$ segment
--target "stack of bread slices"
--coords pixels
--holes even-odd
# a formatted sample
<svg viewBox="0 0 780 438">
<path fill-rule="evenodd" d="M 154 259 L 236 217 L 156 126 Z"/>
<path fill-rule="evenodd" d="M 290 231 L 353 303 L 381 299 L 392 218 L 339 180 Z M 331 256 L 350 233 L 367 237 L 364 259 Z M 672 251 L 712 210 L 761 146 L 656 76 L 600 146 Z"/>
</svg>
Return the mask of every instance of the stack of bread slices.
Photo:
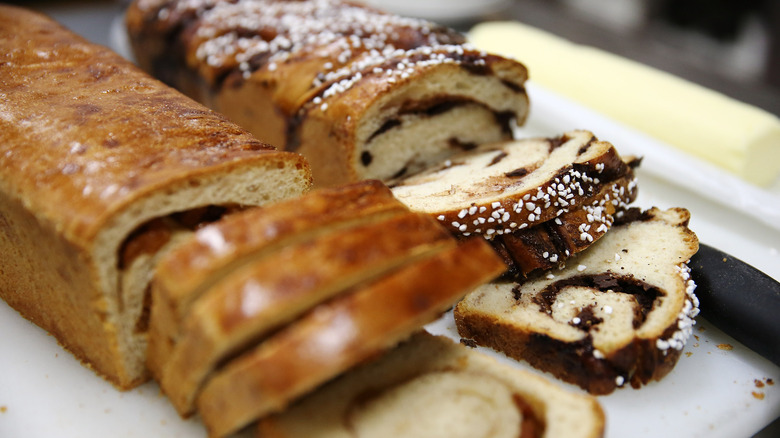
<svg viewBox="0 0 780 438">
<path fill-rule="evenodd" d="M 162 259 L 152 286 L 148 363 L 153 374 L 182 416 L 198 412 L 212 435 L 226 436 L 270 412 L 279 412 L 295 399 L 359 363 L 384 352 L 442 314 L 469 291 L 500 274 L 504 264 L 480 238 L 459 243 L 429 216 L 408 211 L 380 182 L 368 181 L 338 188 L 317 190 L 295 199 L 235 214 L 202 228 Z"/>
</svg>

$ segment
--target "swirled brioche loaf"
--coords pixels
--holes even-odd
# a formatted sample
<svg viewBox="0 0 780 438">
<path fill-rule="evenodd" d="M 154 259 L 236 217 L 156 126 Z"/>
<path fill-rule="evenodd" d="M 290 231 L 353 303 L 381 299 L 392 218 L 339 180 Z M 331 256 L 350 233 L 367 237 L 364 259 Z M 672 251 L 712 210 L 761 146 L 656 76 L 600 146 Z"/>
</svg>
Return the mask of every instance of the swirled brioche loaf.
<svg viewBox="0 0 780 438">
<path fill-rule="evenodd" d="M 488 239 L 505 258 L 513 274 L 521 276 L 538 269 L 546 269 L 560 264 L 567 258 L 586 248 L 606 232 L 612 224 L 615 212 L 622 210 L 636 198 L 636 184 L 633 169 L 639 162 L 632 158 L 623 159 L 610 143 L 598 140 L 589 130 L 567 132 L 557 137 L 525 139 L 487 144 L 460 153 L 441 163 L 417 174 L 391 182 L 394 195 L 412 210 L 428 214 L 436 218 L 455 235 L 464 236 L 478 234 Z"/>
<path fill-rule="evenodd" d="M 429 437 L 470 438 L 585 437 L 594 438 L 602 436 L 604 428 L 604 415 L 597 401 L 593 397 L 564 390 L 545 378 L 502 364 L 483 354 L 445 338 L 421 332 L 381 357 L 365 364 L 329 383 L 296 403 L 284 412 L 266 417 L 258 423 L 257 438 L 340 438 Z"/>
<path fill-rule="evenodd" d="M 52 333 L 65 348 L 121 389 L 131 387 L 145 380 L 145 291 L 154 263 L 152 254 L 167 247 L 178 232 L 191 230 L 190 216 L 209 221 L 208 206 L 223 207 L 258 205 L 301 194 L 310 188 L 311 177 L 308 165 L 300 155 L 273 149 L 221 116 L 151 78 L 124 59 L 77 36 L 42 15 L 14 7 L 1 6 L 0 19 L 0 185 L 0 296 L 21 314 Z"/>
<path fill-rule="evenodd" d="M 280 0 L 198 1 L 136 0 L 127 12 L 127 27 L 138 63 L 145 69 L 229 117 L 263 140 L 284 149 L 301 152 L 311 163 L 316 185 L 329 185 L 369 178 L 385 180 L 425 169 L 457 151 L 488 142 L 511 138 L 513 124 L 525 122 L 528 105 L 524 84 L 528 75 L 524 66 L 515 61 L 481 52 L 466 45 L 461 34 L 423 20 L 399 17 L 352 3 L 335 0 L 286 1 Z"/>
<path fill-rule="evenodd" d="M 698 309 L 698 301 L 693 292 L 695 286 L 690 278 L 687 262 L 698 249 L 698 239 L 688 228 L 689 212 L 678 208 L 664 211 L 654 208 L 641 213 L 636 209 L 629 210 L 611 230 L 589 248 L 570 260 L 565 268 L 540 274 L 522 283 L 498 282 L 483 286 L 467 296 L 455 309 L 456 325 L 461 336 L 525 361 L 562 379 L 578 385 L 594 394 L 607 394 L 629 382 L 635 389 L 653 380 L 659 380 L 673 369 L 691 332 Z"/>
</svg>

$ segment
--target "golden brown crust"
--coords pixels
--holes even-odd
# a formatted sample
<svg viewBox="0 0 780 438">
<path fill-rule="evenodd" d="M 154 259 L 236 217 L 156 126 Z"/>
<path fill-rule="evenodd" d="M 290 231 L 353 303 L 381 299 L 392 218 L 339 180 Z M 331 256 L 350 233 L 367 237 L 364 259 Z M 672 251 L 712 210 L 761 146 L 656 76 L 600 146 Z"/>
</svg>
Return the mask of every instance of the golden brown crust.
<svg viewBox="0 0 780 438">
<path fill-rule="evenodd" d="M 267 154 L 281 154 L 215 113 L 150 78 L 126 60 L 104 48 L 90 44 L 44 17 L 15 8 L 4 7 L 2 17 L 3 61 L 13 68 L 2 69 L 5 99 L 14 102 L 13 108 L 4 108 L 4 128 L 0 136 L 0 164 L 5 169 L 1 182 L 5 191 L 21 197 L 40 218 L 51 222 L 72 240 L 88 248 L 91 240 L 115 213 L 151 191 L 182 183 L 196 174 L 219 167 L 225 172 L 253 161 L 264 162 Z M 46 141 L 48 146 L 40 147 L 38 141 Z"/>
<path fill-rule="evenodd" d="M 500 273 L 505 267 L 483 239 L 473 239 L 398 271 L 317 308 L 251 351 L 231 362 L 207 383 L 198 399 L 198 409 L 212 436 L 221 436 L 236 430 L 262 415 L 282 409 L 292 400 L 338 374 L 394 345 L 438 316 L 469 290 Z"/>
<path fill-rule="evenodd" d="M 99 310 L 106 306 L 101 304 L 102 298 L 94 286 L 96 281 L 94 272 L 84 268 L 83 255 L 51 227 L 40 226 L 36 218 L 16 199 L 11 198 L 0 191 L 0 250 L 1 256 L 0 296 L 24 317 L 50 333 L 65 348 L 84 364 L 93 369 L 119 388 L 126 389 L 142 382 L 136 377 L 125 375 L 116 360 L 117 350 L 116 339 L 112 336 L 94 336 L 104 331 L 105 316 Z M 81 342 L 70 342 L 77 338 Z"/>
<path fill-rule="evenodd" d="M 284 196 L 305 191 L 312 182 L 307 162 L 299 155 L 276 151 L 220 116 L 151 78 L 124 59 L 105 48 L 90 43 L 42 15 L 19 8 L 0 5 L 0 91 L 3 97 L 0 107 L 0 191 L 7 201 L 0 205 L 0 215 L 13 218 L 15 228 L 6 235 L 28 236 L 24 246 L 6 250 L 19 256 L 14 263 L 3 257 L 0 269 L 15 263 L 14 274 L 0 279 L 0 292 L 13 306 L 57 336 L 60 342 L 120 388 L 129 388 L 145 378 L 136 369 L 126 334 L 134 332 L 122 319 L 117 301 L 118 253 L 125 238 L 143 222 L 181 210 L 219 202 L 261 204 L 265 189 L 252 196 L 248 186 L 217 188 L 224 181 L 237 180 L 252 173 L 286 174 L 289 186 L 279 193 Z M 24 288 L 28 298 L 19 297 Z"/>
</svg>

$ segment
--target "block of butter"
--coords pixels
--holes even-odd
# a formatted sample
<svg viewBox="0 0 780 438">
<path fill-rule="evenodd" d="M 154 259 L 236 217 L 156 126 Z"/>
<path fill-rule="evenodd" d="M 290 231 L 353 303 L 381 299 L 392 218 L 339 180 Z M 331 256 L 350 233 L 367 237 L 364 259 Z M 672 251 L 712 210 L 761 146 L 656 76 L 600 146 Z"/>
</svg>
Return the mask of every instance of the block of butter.
<svg viewBox="0 0 780 438">
<path fill-rule="evenodd" d="M 670 145 L 707 160 L 756 185 L 766 186 L 774 182 L 780 173 L 780 119 L 773 114 L 661 71 L 595 48 L 576 44 L 547 32 L 516 22 L 490 22 L 477 25 L 469 33 L 470 40 L 478 48 L 517 59 L 528 67 L 531 81 Z"/>
</svg>

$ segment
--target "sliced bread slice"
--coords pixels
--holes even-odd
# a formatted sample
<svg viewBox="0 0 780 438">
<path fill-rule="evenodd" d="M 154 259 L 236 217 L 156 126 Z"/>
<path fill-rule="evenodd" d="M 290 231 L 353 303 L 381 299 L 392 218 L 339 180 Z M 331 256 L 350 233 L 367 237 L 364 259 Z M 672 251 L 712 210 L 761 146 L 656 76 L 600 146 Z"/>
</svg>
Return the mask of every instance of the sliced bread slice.
<svg viewBox="0 0 780 438">
<path fill-rule="evenodd" d="M 625 210 L 636 197 L 636 187 L 635 180 L 632 176 L 621 178 L 603 186 L 592 199 L 579 208 L 561 214 L 555 218 L 536 225 L 509 233 L 502 233 L 489 240 L 495 249 L 504 257 L 508 267 L 507 275 L 520 278 L 534 271 L 549 269 L 560 266 L 569 258 L 586 249 L 604 235 L 613 226 L 615 214 Z"/>
<path fill-rule="evenodd" d="M 603 186 L 621 178 L 633 178 L 632 166 L 636 164 L 635 160 L 624 160 L 610 143 L 598 140 L 590 131 L 570 131 L 556 138 L 538 138 L 496 143 L 481 146 L 454 156 L 442 164 L 412 176 L 391 182 L 394 195 L 411 209 L 434 216 L 455 233 L 466 235 L 480 234 L 488 238 L 533 226 L 579 208 L 598 196 Z M 634 182 L 628 186 L 627 195 L 633 192 Z"/>
<path fill-rule="evenodd" d="M 521 283 L 511 282 L 492 283 L 478 288 L 455 307 L 455 320 L 461 336 L 525 361 L 564 380 L 578 385 L 594 394 L 607 394 L 629 382 L 635 388 L 664 377 L 675 365 L 687 340 L 691 335 L 698 304 L 687 262 L 698 249 L 698 238 L 688 227 L 689 211 L 678 208 L 663 210 L 653 208 L 645 212 L 633 208 L 603 237 L 586 251 L 569 260 L 565 268 L 542 273 Z"/>
<path fill-rule="evenodd" d="M 565 437 L 570 438 L 597 438 L 603 435 L 605 420 L 603 411 L 594 397 L 565 390 L 547 379 L 511 366 L 443 337 L 421 332 L 376 360 L 367 363 L 325 385 L 283 412 L 263 418 L 258 424 L 257 438 L 427 438 L 431 437 L 468 438 Z"/>
</svg>

